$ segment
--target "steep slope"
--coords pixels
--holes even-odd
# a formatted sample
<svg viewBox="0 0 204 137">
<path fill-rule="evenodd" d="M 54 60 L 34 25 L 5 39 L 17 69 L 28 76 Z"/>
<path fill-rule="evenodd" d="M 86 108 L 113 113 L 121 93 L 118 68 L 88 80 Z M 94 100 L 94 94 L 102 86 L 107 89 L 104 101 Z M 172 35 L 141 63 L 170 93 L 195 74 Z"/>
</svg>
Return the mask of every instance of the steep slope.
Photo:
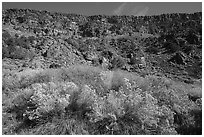
<svg viewBox="0 0 204 137">
<path fill-rule="evenodd" d="M 103 61 L 103 57 L 108 60 L 109 65 L 108 69 L 120 68 L 135 72 L 141 72 L 146 73 L 153 72 L 158 72 L 173 78 L 177 78 L 186 82 L 193 83 L 197 79 L 201 79 L 201 68 L 202 64 L 201 57 L 202 45 L 201 41 L 202 31 L 201 13 L 187 14 L 165 14 L 157 16 L 146 16 L 142 17 L 128 16 L 84 16 L 72 14 L 51 13 L 47 11 L 9 9 L 10 10 L 3 10 L 3 57 L 16 58 L 28 58 L 32 60 L 33 56 L 27 57 L 30 52 L 36 56 L 57 60 L 60 66 L 64 66 L 62 62 L 71 58 L 72 65 L 75 61 L 74 57 L 79 59 L 75 60 L 80 60 L 86 59 L 82 63 L 88 61 L 88 64 L 99 65 Z M 142 61 L 140 57 L 145 57 L 146 64 L 145 67 L 139 68 Z M 20 44 L 19 48 L 16 44 L 16 41 Z M 17 54 L 11 50 L 16 49 Z M 68 55 L 67 51 L 70 51 L 70 56 Z M 109 57 L 103 55 L 108 53 Z M 21 45 L 25 45 L 27 47 L 22 47 Z M 59 49 L 55 50 L 57 46 Z M 67 54 L 63 53 L 65 50 Z"/>
<path fill-rule="evenodd" d="M 142 135 L 147 134 L 151 135 L 156 134 L 168 134 L 172 135 L 177 134 L 202 134 L 202 19 L 201 21 L 202 13 L 184 14 L 164 14 L 156 16 L 107 16 L 103 15 L 91 16 L 87 16 L 72 14 L 56 13 L 45 11 L 41 11 L 26 9 L 10 9 L 2 11 L 2 65 L 3 127 L 3 134 L 114 134 L 127 135 L 138 134 Z"/>
</svg>

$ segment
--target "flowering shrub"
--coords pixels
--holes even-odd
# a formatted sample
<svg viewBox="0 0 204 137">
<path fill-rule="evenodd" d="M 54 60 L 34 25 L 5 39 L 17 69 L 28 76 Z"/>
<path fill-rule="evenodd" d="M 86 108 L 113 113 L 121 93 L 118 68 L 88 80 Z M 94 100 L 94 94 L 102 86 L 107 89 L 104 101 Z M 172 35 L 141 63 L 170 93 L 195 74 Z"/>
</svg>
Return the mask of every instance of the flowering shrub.
<svg viewBox="0 0 204 137">
<path fill-rule="evenodd" d="M 21 113 L 17 113 L 17 115 L 22 115 L 19 117 L 23 117 L 23 119 L 28 119 L 32 121 L 38 120 L 43 117 L 52 112 L 57 113 L 61 113 L 61 114 L 65 113 L 65 109 L 69 104 L 70 98 L 69 100 L 70 95 L 71 95 L 78 90 L 78 88 L 73 82 L 57 83 L 50 82 L 46 84 L 44 83 L 38 84 L 40 83 L 33 84 L 28 88 L 24 89 L 22 93 L 13 98 L 13 106 L 10 107 L 16 109 L 21 108 L 22 110 L 22 106 L 25 106 Z M 19 101 L 23 99 L 24 99 L 22 103 L 22 100 L 21 102 Z M 21 97 L 24 96 L 23 98 Z"/>
<path fill-rule="evenodd" d="M 77 101 L 78 104 L 85 104 L 85 103 L 90 106 L 94 103 L 95 100 L 97 100 L 97 95 L 95 91 L 96 90 L 91 89 L 90 86 L 86 85 L 84 85 L 81 90 L 83 91 L 81 92 Z"/>
<path fill-rule="evenodd" d="M 133 120 L 136 118 L 133 116 L 137 116 L 137 121 L 142 124 L 137 125 L 138 130 L 137 134 L 141 134 L 143 132 L 146 134 L 177 134 L 177 133 L 173 127 L 173 113 L 166 105 L 158 106 L 158 100 L 155 98 L 150 94 L 141 90 L 140 88 L 136 88 L 136 86 L 131 84 L 127 78 L 124 78 L 125 84 L 124 86 L 120 88 L 119 92 L 116 92 L 110 89 L 110 93 L 106 97 L 98 99 L 93 108 L 94 110 L 94 115 L 91 116 L 93 121 L 92 122 L 98 123 L 99 121 L 103 124 L 104 119 L 109 119 L 109 121 L 106 126 L 106 130 L 111 130 L 112 132 L 110 134 L 118 133 L 122 129 L 121 122 L 124 123 L 123 117 Z M 130 133 L 134 131 L 128 131 L 130 132 L 126 134 L 132 134 Z M 134 126 L 134 123 L 130 123 L 133 124 Z"/>
<path fill-rule="evenodd" d="M 91 80 L 98 80 L 98 87 L 104 85 L 108 86 L 106 93 L 104 88 L 96 88 L 93 82 L 80 83 L 61 81 L 50 82 L 45 80 L 40 83 L 32 83 L 24 88 L 19 89 L 14 95 L 12 99 L 4 102 L 6 112 L 12 114 L 12 120 L 18 121 L 13 123 L 20 123 L 25 125 L 26 129 L 29 129 L 29 133 L 40 134 L 123 134 L 127 135 L 136 134 L 162 134 L 164 135 L 183 134 L 182 130 L 186 132 L 197 128 L 199 129 L 203 126 L 199 120 L 201 116 L 202 99 L 198 99 L 194 102 L 190 101 L 185 89 L 177 86 L 166 78 L 150 76 L 143 79 L 132 78 L 128 75 L 123 74 L 117 75 L 113 72 L 107 72 L 101 71 L 98 75 L 98 79 L 96 78 Z M 4 131 L 8 131 L 12 130 L 13 134 L 21 125 L 15 124 L 16 127 L 4 128 Z M 79 128 L 73 129 L 75 124 L 80 125 Z M 91 78 L 88 74 L 85 77 Z"/>
</svg>

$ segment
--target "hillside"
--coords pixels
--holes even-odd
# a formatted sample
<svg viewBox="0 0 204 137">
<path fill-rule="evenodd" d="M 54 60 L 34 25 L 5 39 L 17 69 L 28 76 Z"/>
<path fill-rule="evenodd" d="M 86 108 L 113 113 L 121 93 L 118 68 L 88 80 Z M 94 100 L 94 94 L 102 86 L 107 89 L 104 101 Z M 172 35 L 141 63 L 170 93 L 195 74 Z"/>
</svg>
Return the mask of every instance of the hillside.
<svg viewBox="0 0 204 137">
<path fill-rule="evenodd" d="M 3 123 L 3 134 L 127 134 L 202 134 L 202 71 L 202 12 L 190 14 L 185 13 L 165 14 L 154 16 L 107 16 L 103 15 L 87 16 L 73 14 L 55 13 L 26 9 L 10 9 L 2 11 L 2 74 L 3 118 L 5 119 Z"/>
</svg>

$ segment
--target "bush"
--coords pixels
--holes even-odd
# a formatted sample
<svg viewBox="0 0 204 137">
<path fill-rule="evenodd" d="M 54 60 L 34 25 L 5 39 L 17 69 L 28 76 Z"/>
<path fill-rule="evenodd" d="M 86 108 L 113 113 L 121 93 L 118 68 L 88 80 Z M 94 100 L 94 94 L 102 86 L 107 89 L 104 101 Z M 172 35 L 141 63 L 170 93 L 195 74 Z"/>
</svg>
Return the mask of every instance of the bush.
<svg viewBox="0 0 204 137">
<path fill-rule="evenodd" d="M 16 47 L 18 45 L 19 46 L 26 49 L 30 49 L 30 42 L 28 38 L 24 36 L 19 37 L 21 38 L 16 39 Z"/>
<path fill-rule="evenodd" d="M 122 57 L 117 56 L 115 57 L 111 60 L 111 69 L 121 69 L 126 63 Z"/>
<path fill-rule="evenodd" d="M 167 53 L 173 53 L 180 50 L 181 49 L 180 46 L 175 43 L 171 42 L 167 42 L 165 43 L 164 44 L 164 48 L 165 48 Z"/>
<path fill-rule="evenodd" d="M 160 50 L 159 47 L 153 46 L 152 45 L 150 46 L 145 50 L 148 52 L 153 54 L 157 54 Z"/>
<path fill-rule="evenodd" d="M 3 134 L 11 134 L 15 133 L 22 134 L 112 134 L 128 135 L 137 134 L 147 134 L 151 135 L 158 134 L 164 135 L 185 134 L 187 130 L 189 134 L 200 134 L 201 132 L 202 126 L 200 122 L 201 116 L 201 104 L 199 100 L 195 102 L 190 101 L 188 97 L 186 88 L 178 85 L 166 78 L 153 76 L 148 76 L 144 78 L 128 73 L 119 70 L 114 72 L 108 71 L 104 71 L 98 68 L 87 66 L 73 66 L 68 69 L 39 71 L 34 71 L 34 73 L 29 72 L 21 74 L 24 80 L 30 82 L 23 82 L 21 78 L 19 79 L 25 86 L 16 88 L 19 89 L 11 95 L 13 96 L 9 98 L 4 98 L 3 105 L 3 117 L 5 117 L 8 122 L 13 124 L 12 128 L 4 122 L 3 129 Z M 197 129 L 196 131 L 192 129 Z"/>
<path fill-rule="evenodd" d="M 2 41 L 6 41 L 11 38 L 11 36 L 9 32 L 4 30 L 3 29 L 2 37 Z"/>
</svg>

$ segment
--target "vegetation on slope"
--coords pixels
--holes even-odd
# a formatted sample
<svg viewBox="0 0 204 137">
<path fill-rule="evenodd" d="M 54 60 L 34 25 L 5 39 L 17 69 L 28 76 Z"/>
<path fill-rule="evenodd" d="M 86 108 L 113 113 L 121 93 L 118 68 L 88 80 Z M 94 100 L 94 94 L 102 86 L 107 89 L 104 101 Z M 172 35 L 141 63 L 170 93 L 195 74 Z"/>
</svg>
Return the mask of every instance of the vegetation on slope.
<svg viewBox="0 0 204 137">
<path fill-rule="evenodd" d="M 98 68 L 76 66 L 65 69 L 39 70 L 35 72 L 20 73 L 16 74 L 17 88 L 11 88 L 16 85 L 8 85 L 5 83 L 11 83 L 10 79 L 4 81 L 3 86 L 3 134 L 90 134 L 151 134 L 201 134 L 202 125 L 200 120 L 202 112 L 201 109 L 202 104 L 200 98 L 192 101 L 189 98 L 187 89 L 178 86 L 172 81 L 166 78 L 151 76 L 144 78 L 131 74 L 131 75 L 122 71 L 105 71 Z"/>
<path fill-rule="evenodd" d="M 148 135 L 202 134 L 202 90 L 201 86 L 202 62 L 202 28 L 201 13 L 187 14 L 165 14 L 157 16 L 146 16 L 142 17 L 130 16 L 85 16 L 72 14 L 52 13 L 45 11 L 39 11 L 27 9 L 10 9 L 3 10 L 2 19 L 3 23 L 2 38 L 2 96 L 3 100 L 2 104 L 3 108 L 2 112 L 3 122 L 2 128 L 3 134 L 111 134 L 129 135 L 138 134 L 143 135 L 150 134 Z"/>
</svg>

